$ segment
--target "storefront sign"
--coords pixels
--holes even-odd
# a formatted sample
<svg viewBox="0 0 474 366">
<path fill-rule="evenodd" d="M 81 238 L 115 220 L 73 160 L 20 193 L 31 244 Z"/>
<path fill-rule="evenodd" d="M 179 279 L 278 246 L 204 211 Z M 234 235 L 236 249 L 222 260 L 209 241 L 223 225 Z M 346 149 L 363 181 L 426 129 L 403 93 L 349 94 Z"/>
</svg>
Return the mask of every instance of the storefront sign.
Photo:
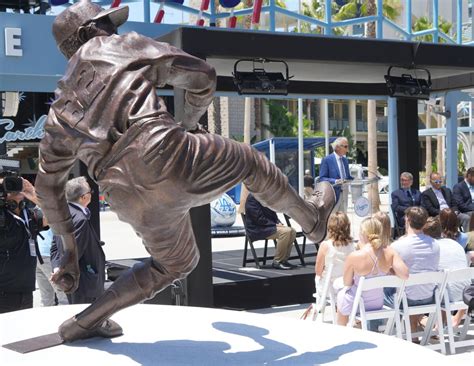
<svg viewBox="0 0 474 366">
<path fill-rule="evenodd" d="M 30 126 L 22 130 L 12 131 L 15 125 L 14 121 L 10 119 L 0 119 L 0 130 L 3 129 L 6 131 L 3 135 L 0 135 L 0 144 L 5 142 L 9 142 L 40 139 L 44 137 L 44 126 L 47 119 L 47 115 L 42 115 L 40 118 L 32 122 Z"/>
<path fill-rule="evenodd" d="M 5 40 L 5 56 L 14 56 L 19 57 L 23 56 L 23 51 L 21 47 L 21 42 L 22 28 L 4 28 Z"/>
</svg>

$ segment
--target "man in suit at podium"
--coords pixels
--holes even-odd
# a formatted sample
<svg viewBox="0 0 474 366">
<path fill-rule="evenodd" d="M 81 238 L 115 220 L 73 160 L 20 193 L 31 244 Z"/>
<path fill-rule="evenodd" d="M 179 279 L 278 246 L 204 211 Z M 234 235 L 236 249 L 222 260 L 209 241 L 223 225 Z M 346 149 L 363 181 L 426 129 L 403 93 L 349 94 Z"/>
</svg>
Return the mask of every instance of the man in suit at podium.
<svg viewBox="0 0 474 366">
<path fill-rule="evenodd" d="M 470 223 L 471 217 L 474 212 L 474 167 L 470 167 L 467 171 L 465 175 L 465 179 L 453 186 L 453 199 L 459 211 L 458 217 L 465 233 L 470 232 Z"/>
<path fill-rule="evenodd" d="M 332 184 L 336 195 L 336 202 L 333 212 L 340 211 L 347 212 L 348 194 L 348 187 L 341 184 L 345 181 L 354 179 L 350 174 L 348 160 L 345 156 L 349 148 L 348 140 L 344 137 L 339 137 L 334 141 L 332 145 L 334 152 L 331 154 L 323 158 L 321 163 L 319 179 L 321 181 L 327 181 Z"/>
<path fill-rule="evenodd" d="M 391 195 L 392 205 L 391 203 L 392 210 L 399 227 L 404 230 L 405 228 L 405 211 L 408 207 L 421 205 L 421 194 L 419 190 L 412 188 L 413 180 L 413 175 L 408 172 L 403 172 L 400 176 L 400 189 L 393 191 Z"/>
</svg>

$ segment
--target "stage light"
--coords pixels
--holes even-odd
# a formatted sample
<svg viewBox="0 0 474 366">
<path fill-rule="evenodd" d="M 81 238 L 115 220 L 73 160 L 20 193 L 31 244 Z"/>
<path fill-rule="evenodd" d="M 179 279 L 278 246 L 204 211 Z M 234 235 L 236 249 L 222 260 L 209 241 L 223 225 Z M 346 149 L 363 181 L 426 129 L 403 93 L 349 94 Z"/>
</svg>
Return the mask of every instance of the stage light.
<svg viewBox="0 0 474 366">
<path fill-rule="evenodd" d="M 431 73 L 426 69 L 422 69 L 418 68 L 406 69 L 409 73 L 403 73 L 399 76 L 394 76 L 390 74 L 392 68 L 400 68 L 402 67 L 390 66 L 387 72 L 387 75 L 384 76 L 390 97 L 417 99 L 421 99 L 428 100 L 431 89 Z M 417 70 L 423 71 L 428 75 L 428 79 L 422 79 L 417 77 Z"/>
<path fill-rule="evenodd" d="M 284 95 L 288 95 L 289 73 L 288 66 L 286 62 L 278 60 L 273 60 L 260 58 L 258 59 L 242 59 L 235 62 L 233 75 L 234 83 L 237 87 L 239 95 L 256 95 L 261 94 Z M 284 65 L 286 71 L 285 75 L 280 72 L 268 72 L 264 69 L 264 65 L 269 63 L 280 63 Z M 240 62 L 252 62 L 252 71 L 238 71 L 237 68 Z M 262 65 L 258 68 L 256 64 Z"/>
</svg>

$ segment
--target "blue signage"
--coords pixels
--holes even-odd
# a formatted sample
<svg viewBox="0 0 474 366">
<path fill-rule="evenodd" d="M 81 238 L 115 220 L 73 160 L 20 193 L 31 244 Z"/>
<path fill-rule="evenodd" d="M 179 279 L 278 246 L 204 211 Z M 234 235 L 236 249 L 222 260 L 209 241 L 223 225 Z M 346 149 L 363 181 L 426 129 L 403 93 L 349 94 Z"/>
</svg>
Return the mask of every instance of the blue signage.
<svg viewBox="0 0 474 366">
<path fill-rule="evenodd" d="M 0 135 L 0 144 L 5 142 L 9 142 L 31 140 L 41 139 L 44 135 L 44 126 L 47 119 L 47 115 L 43 115 L 38 119 L 30 120 L 30 125 L 22 130 L 18 130 L 12 131 L 15 126 L 15 122 L 10 119 L 0 119 L 0 128 L 3 128 L 6 132 L 2 135 Z"/>
</svg>

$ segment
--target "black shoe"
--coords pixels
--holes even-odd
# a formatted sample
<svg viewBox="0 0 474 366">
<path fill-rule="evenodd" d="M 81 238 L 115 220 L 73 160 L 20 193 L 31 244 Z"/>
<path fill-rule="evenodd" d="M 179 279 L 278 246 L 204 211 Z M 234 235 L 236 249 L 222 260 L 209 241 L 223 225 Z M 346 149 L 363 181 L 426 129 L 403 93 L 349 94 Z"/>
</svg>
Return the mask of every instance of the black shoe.
<svg viewBox="0 0 474 366">
<path fill-rule="evenodd" d="M 286 261 L 282 261 L 284 262 L 280 262 L 286 266 L 290 267 L 292 269 L 296 268 L 299 266 L 289 263 L 291 262 Z"/>
<path fill-rule="evenodd" d="M 272 266 L 273 268 L 283 270 L 289 270 L 293 268 L 287 265 L 283 262 L 273 261 Z"/>
</svg>

